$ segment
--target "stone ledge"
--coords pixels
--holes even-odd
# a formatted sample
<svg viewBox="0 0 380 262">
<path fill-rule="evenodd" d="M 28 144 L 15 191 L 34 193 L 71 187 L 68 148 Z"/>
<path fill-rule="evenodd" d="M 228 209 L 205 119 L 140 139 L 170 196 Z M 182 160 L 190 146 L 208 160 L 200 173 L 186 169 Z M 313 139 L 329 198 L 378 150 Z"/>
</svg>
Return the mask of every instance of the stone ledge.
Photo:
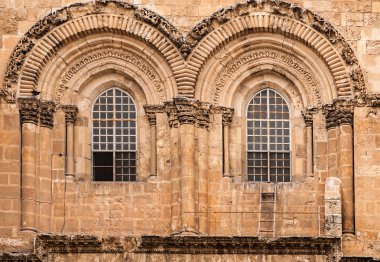
<svg viewBox="0 0 380 262">
<path fill-rule="evenodd" d="M 152 253 L 197 254 L 246 254 L 279 255 L 331 255 L 341 251 L 341 239 L 324 237 L 317 238 L 307 237 L 286 237 L 268 240 L 255 237 L 229 237 L 207 236 L 194 237 L 194 236 L 173 237 L 151 236 L 142 236 L 140 244 L 135 252 L 138 253 Z"/>
</svg>

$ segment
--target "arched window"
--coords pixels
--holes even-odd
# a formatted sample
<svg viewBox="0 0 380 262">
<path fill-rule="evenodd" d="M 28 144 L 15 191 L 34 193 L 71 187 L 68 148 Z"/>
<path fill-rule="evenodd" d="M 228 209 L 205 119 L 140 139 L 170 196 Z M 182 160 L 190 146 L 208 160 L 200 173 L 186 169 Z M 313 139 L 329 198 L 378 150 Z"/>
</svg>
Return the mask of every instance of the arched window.
<svg viewBox="0 0 380 262">
<path fill-rule="evenodd" d="M 136 125 L 136 107 L 131 97 L 125 92 L 117 88 L 111 88 L 102 93 L 96 100 L 93 107 L 92 118 L 93 127 L 92 132 L 93 176 L 93 181 L 136 181 L 137 130 Z"/>
<path fill-rule="evenodd" d="M 248 181 L 281 182 L 290 182 L 291 178 L 291 164 L 290 131 L 289 108 L 283 97 L 278 93 L 270 89 L 264 89 L 259 92 L 253 97 L 249 103 L 247 111 L 247 161 Z"/>
</svg>

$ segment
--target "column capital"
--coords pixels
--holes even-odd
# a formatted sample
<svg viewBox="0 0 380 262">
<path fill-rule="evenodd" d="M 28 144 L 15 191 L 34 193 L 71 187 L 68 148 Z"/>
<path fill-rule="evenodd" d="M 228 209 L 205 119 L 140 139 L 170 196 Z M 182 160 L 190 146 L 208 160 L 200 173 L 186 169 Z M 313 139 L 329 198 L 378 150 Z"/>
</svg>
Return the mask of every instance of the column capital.
<svg viewBox="0 0 380 262">
<path fill-rule="evenodd" d="M 212 112 L 215 114 L 222 114 L 222 122 L 223 126 L 230 126 L 232 123 L 233 116 L 234 112 L 234 108 L 226 107 L 222 106 L 212 107 Z"/>
<path fill-rule="evenodd" d="M 143 106 L 149 122 L 150 126 L 156 125 L 156 115 L 157 113 L 161 113 L 165 112 L 165 109 L 163 105 L 145 105 Z"/>
<path fill-rule="evenodd" d="M 313 107 L 309 107 L 307 108 L 301 112 L 303 116 L 306 126 L 307 127 L 312 127 L 313 125 L 313 115 L 318 112 L 318 109 Z"/>
<path fill-rule="evenodd" d="M 353 123 L 354 105 L 354 100 L 338 99 L 338 100 L 334 100 L 333 104 L 329 104 L 323 105 L 322 109 L 324 114 L 325 114 L 326 120 L 326 129 L 329 129 L 337 127 L 341 125 L 352 125 Z"/>
<path fill-rule="evenodd" d="M 21 119 L 21 123 L 32 123 L 37 125 L 39 120 L 39 115 L 40 111 L 39 110 L 40 106 L 40 102 L 37 98 L 33 97 L 29 98 L 20 98 L 18 99 L 20 114 Z"/>
<path fill-rule="evenodd" d="M 67 123 L 73 123 L 75 122 L 78 111 L 78 110 L 77 106 L 73 105 L 62 105 L 61 108 L 65 114 L 65 119 Z"/>
<path fill-rule="evenodd" d="M 187 124 L 195 125 L 200 128 L 209 128 L 210 119 L 209 115 L 210 113 L 210 109 L 211 105 L 206 102 L 200 102 L 199 100 L 182 97 L 176 97 L 171 101 L 165 103 L 165 110 L 169 117 L 169 123 L 170 127 L 176 128 L 180 125 Z"/>
<path fill-rule="evenodd" d="M 40 103 L 40 124 L 42 127 L 53 128 L 54 124 L 54 114 L 56 110 L 56 106 L 55 102 L 51 101 L 45 101 Z"/>
</svg>

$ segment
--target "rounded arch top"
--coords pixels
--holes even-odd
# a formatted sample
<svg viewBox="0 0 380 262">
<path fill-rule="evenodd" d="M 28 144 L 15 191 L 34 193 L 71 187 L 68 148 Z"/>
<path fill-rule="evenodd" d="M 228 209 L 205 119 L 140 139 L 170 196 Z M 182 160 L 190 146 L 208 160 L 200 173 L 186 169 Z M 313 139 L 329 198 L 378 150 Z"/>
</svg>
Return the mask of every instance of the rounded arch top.
<svg viewBox="0 0 380 262">
<path fill-rule="evenodd" d="M 120 1 L 114 0 L 97 0 L 93 2 L 73 4 L 51 13 L 36 23 L 19 41 L 10 57 L 5 75 L 3 88 L 0 92 L 8 102 L 14 102 L 16 95 L 23 96 L 32 96 L 35 91 L 40 76 L 44 68 L 59 50 L 78 39 L 86 39 L 89 35 L 99 33 L 111 33 L 116 40 L 131 36 L 153 47 L 149 50 L 143 50 L 154 60 L 157 55 L 163 58 L 170 68 L 179 63 L 182 59 L 180 48 L 183 38 L 180 32 L 168 21 L 153 11 Z"/>
<path fill-rule="evenodd" d="M 22 74 L 30 83 L 30 88 L 26 94 L 32 94 L 33 88 L 46 61 L 61 47 L 77 37 L 96 32 L 107 32 L 127 34 L 150 44 L 166 59 L 172 70 L 176 83 L 179 96 L 194 97 L 199 73 L 210 58 L 215 52 L 229 42 L 251 32 L 266 32 L 280 34 L 303 43 L 319 55 L 324 62 L 328 65 L 333 76 L 338 97 L 364 97 L 366 93 L 363 73 L 352 49 L 340 34 L 332 25 L 317 14 L 294 4 L 287 3 L 279 0 L 249 0 L 245 3 L 239 3 L 233 6 L 221 9 L 201 21 L 190 30 L 187 35 L 182 35 L 180 31 L 167 20 L 153 11 L 120 1 L 114 0 L 96 0 L 91 2 L 74 4 L 54 12 L 37 22 L 20 40 L 10 58 L 5 75 L 4 84 L 1 94 L 9 101 L 14 101 L 18 82 Z M 27 68 L 24 62 L 30 57 L 36 57 L 42 64 L 29 63 Z"/>
</svg>

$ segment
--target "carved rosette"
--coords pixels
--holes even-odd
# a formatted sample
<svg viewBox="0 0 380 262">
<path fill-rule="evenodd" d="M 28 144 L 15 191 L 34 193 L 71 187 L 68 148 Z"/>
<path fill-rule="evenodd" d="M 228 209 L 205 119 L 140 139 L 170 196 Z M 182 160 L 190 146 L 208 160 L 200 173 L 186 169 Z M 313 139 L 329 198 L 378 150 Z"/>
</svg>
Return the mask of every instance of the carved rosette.
<svg viewBox="0 0 380 262">
<path fill-rule="evenodd" d="M 179 127 L 179 125 L 187 124 L 194 125 L 200 128 L 209 128 L 210 118 L 209 116 L 210 112 L 210 103 L 200 102 L 199 100 L 186 98 L 182 97 L 178 97 L 173 99 L 173 101 L 165 103 L 165 111 L 167 112 L 169 119 L 169 126 L 175 128 Z"/>
<path fill-rule="evenodd" d="M 53 128 L 54 124 L 54 115 L 56 107 L 55 103 L 52 101 L 46 101 L 40 103 L 40 126 L 49 128 Z"/>
<path fill-rule="evenodd" d="M 329 129 L 337 127 L 341 125 L 353 125 L 354 102 L 353 100 L 335 100 L 333 104 L 324 105 L 323 108 L 323 113 L 325 114 L 326 122 L 326 129 L 329 130 Z"/>
<path fill-rule="evenodd" d="M 62 108 L 62 109 L 65 113 L 65 119 L 66 123 L 74 123 L 76 119 L 77 113 L 78 115 L 78 110 L 77 106 L 73 105 L 64 105 L 60 107 Z"/>
<path fill-rule="evenodd" d="M 40 106 L 40 102 L 37 98 L 33 97 L 34 98 L 19 98 L 18 100 L 20 113 L 21 123 L 32 123 L 37 125 L 39 121 L 39 116 L 40 112 L 39 110 Z"/>
<path fill-rule="evenodd" d="M 144 109 L 148 119 L 149 125 L 152 126 L 156 125 L 156 114 L 159 113 L 163 113 L 164 111 L 164 106 L 162 105 L 144 105 Z"/>
</svg>

